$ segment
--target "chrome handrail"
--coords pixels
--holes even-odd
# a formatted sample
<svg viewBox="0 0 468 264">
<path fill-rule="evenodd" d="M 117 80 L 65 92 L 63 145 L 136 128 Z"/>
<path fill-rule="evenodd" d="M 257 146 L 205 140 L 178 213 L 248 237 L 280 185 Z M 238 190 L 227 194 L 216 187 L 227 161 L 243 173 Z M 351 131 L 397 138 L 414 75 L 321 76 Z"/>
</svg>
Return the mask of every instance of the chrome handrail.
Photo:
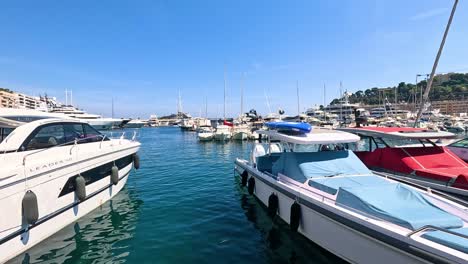
<svg viewBox="0 0 468 264">
<path fill-rule="evenodd" d="M 28 157 L 34 154 L 40 153 L 54 148 L 69 145 L 73 142 L 74 144 L 70 150 L 70 156 L 71 154 L 71 149 L 80 141 L 87 140 L 95 138 L 101 137 L 105 138 L 105 135 L 97 135 L 99 136 L 95 136 L 79 139 L 75 138 L 73 141 L 69 141 L 61 144 L 51 146 L 47 148 L 41 149 L 37 151 L 30 153 L 26 154 L 23 158 L 23 167 L 25 164 L 27 156 Z"/>
<path fill-rule="evenodd" d="M 406 236 L 409 238 L 414 235 L 421 232 L 432 229 L 440 231 L 447 233 L 464 238 L 464 239 L 468 239 L 468 235 L 462 234 L 452 231 L 448 229 L 443 228 L 431 225 L 425 225 L 407 234 Z"/>
</svg>

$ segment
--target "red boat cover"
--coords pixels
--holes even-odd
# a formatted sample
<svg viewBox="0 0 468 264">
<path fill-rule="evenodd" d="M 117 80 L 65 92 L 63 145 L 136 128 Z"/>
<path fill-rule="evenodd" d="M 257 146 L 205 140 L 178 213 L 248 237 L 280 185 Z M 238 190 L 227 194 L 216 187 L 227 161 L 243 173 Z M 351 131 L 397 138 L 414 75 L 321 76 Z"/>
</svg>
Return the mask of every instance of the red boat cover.
<svg viewBox="0 0 468 264">
<path fill-rule="evenodd" d="M 454 183 L 450 186 L 464 189 L 468 189 L 468 167 L 466 163 L 445 147 L 419 147 L 391 148 L 386 147 L 374 150 L 373 152 L 356 152 L 356 155 L 369 167 L 375 167 L 406 174 L 412 174 L 431 179 L 444 182 L 447 184 Z"/>
<path fill-rule="evenodd" d="M 227 126 L 233 127 L 233 123 L 229 122 L 225 120 L 224 119 L 223 124 Z"/>
</svg>

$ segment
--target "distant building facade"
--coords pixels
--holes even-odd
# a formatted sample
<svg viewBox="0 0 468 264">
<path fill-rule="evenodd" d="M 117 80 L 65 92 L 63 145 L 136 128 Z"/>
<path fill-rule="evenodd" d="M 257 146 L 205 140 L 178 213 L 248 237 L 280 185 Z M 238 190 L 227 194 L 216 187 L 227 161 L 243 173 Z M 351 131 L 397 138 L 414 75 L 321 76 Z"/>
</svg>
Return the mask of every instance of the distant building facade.
<svg viewBox="0 0 468 264">
<path fill-rule="evenodd" d="M 15 93 L 7 91 L 0 91 L 0 107 L 5 108 L 15 108 L 16 102 L 16 97 Z"/>
<path fill-rule="evenodd" d="M 17 93 L 16 94 L 16 108 L 35 109 L 42 107 L 41 106 L 41 101 L 39 97 L 35 97 L 23 94 Z"/>
<path fill-rule="evenodd" d="M 31 96 L 24 94 L 13 92 L 5 89 L 0 91 L 0 107 L 5 108 L 12 108 L 35 109 L 41 109 L 46 108 L 47 110 L 47 105 L 43 98 Z"/>
<path fill-rule="evenodd" d="M 450 114 L 467 113 L 468 111 L 468 100 L 446 100 L 442 101 L 432 101 L 431 104 L 432 108 L 436 109 L 440 109 L 440 113 L 445 114 L 447 114 L 452 115 Z"/>
</svg>

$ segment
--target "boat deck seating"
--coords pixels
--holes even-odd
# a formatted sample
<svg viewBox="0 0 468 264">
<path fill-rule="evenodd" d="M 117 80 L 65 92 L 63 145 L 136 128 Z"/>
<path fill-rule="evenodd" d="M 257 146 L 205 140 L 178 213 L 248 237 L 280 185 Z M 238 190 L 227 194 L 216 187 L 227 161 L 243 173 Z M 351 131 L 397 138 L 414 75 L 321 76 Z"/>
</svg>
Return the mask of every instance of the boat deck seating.
<svg viewBox="0 0 468 264">
<path fill-rule="evenodd" d="M 462 218 L 449 214 L 430 202 L 426 196 L 400 183 L 389 182 L 379 185 L 361 187 L 339 187 L 336 203 L 347 208 L 366 215 L 366 216 L 384 220 L 414 230 L 420 228 L 426 225 L 431 225 L 443 228 L 459 228 L 463 226 Z"/>
<path fill-rule="evenodd" d="M 388 180 L 384 179 L 384 178 L 373 175 L 368 175 L 366 176 L 343 176 L 345 177 L 340 176 L 319 178 L 314 178 L 309 181 L 308 185 L 332 195 L 335 195 L 340 187 L 346 187 L 350 188 L 357 187 L 359 188 L 377 186 L 388 183 Z"/>
<path fill-rule="evenodd" d="M 449 152 L 445 147 L 419 147 L 391 148 L 387 147 L 377 149 L 371 152 L 367 151 L 362 151 L 354 153 L 370 168 L 381 168 L 406 174 L 412 174 L 434 180 L 443 182 L 448 185 L 450 184 L 454 187 L 468 189 L 468 167 L 465 162 Z"/>
<path fill-rule="evenodd" d="M 313 187 L 333 195 L 337 194 L 336 200 L 337 204 L 375 218 L 384 220 L 413 230 L 429 224 L 443 228 L 459 228 L 463 226 L 463 221 L 458 217 L 452 215 L 442 210 L 433 204 L 422 194 L 399 183 L 393 182 L 379 176 L 373 175 L 353 153 L 348 151 L 327 151 L 323 152 L 287 152 L 281 153 L 279 158 L 273 163 L 272 173 L 276 175 L 281 173 L 299 182 L 304 182 L 309 179 L 308 184 Z"/>
<path fill-rule="evenodd" d="M 299 182 L 303 183 L 310 178 L 318 178 L 339 175 L 370 175 L 371 173 L 367 167 L 350 151 L 345 150 L 341 151 L 306 152 L 282 152 L 278 160 L 273 163 L 272 170 L 272 174 L 276 175 L 281 173 Z"/>
<path fill-rule="evenodd" d="M 445 232 L 436 230 L 438 231 L 432 231 L 424 234 L 422 237 L 432 241 L 446 246 L 468 254 L 468 239 L 458 236 Z M 466 228 L 451 229 L 450 231 L 461 234 L 466 235 L 468 235 L 468 228 L 464 227 Z"/>
<path fill-rule="evenodd" d="M 256 164 L 257 164 L 257 168 L 259 171 L 272 173 L 272 169 L 273 163 L 279 159 L 280 157 L 280 153 L 272 153 L 273 154 L 269 155 L 268 154 L 263 156 L 257 157 Z"/>
</svg>

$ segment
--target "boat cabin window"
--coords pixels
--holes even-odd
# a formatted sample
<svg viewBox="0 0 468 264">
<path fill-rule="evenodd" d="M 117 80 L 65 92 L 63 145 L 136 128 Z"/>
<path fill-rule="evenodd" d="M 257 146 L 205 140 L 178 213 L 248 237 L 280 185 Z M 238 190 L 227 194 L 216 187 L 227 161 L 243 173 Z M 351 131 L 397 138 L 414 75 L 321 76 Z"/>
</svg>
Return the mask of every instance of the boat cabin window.
<svg viewBox="0 0 468 264">
<path fill-rule="evenodd" d="M 48 125 L 41 128 L 35 134 L 27 143 L 23 145 L 23 150 L 31 150 L 47 148 L 55 146 L 64 143 L 64 130 L 62 124 L 58 124 L 56 125 Z"/>
<path fill-rule="evenodd" d="M 0 128 L 0 143 L 15 129 L 13 128 Z"/>
<path fill-rule="evenodd" d="M 106 141 L 110 139 L 106 137 L 98 131 L 88 124 L 83 124 L 84 134 L 84 140 L 81 140 L 85 143 L 96 142 L 98 142 L 103 140 Z"/>
<path fill-rule="evenodd" d="M 78 144 L 96 142 L 109 139 L 93 128 L 88 124 L 60 123 L 62 124 L 52 124 L 43 126 L 39 128 L 34 132 L 31 135 L 25 142 L 21 148 L 21 150 L 31 150 L 49 148 L 55 146 L 61 145 L 74 144 L 75 140 L 76 140 Z"/>
</svg>

